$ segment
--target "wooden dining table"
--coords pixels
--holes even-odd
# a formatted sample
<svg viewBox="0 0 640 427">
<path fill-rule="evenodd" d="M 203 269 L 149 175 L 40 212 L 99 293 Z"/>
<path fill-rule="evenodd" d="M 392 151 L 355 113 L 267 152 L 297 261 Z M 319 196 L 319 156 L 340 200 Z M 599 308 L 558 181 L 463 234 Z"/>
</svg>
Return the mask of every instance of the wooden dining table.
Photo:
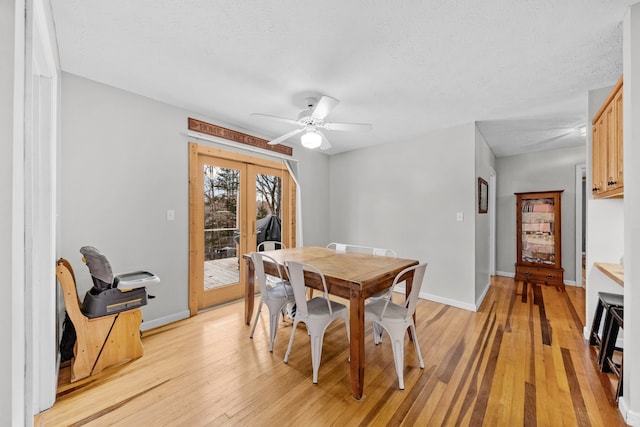
<svg viewBox="0 0 640 427">
<path fill-rule="evenodd" d="M 342 253 L 332 249 L 317 247 L 299 247 L 263 252 L 275 259 L 282 268 L 285 261 L 294 261 L 313 265 L 323 272 L 329 293 L 349 300 L 350 320 L 350 371 L 352 394 L 354 398 L 360 400 L 363 396 L 365 356 L 364 343 L 364 305 L 367 298 L 391 286 L 396 275 L 406 268 L 418 264 L 417 260 L 399 258 L 352 252 Z M 255 270 L 249 254 L 243 254 L 245 272 L 242 276 L 245 282 L 245 321 L 247 325 L 251 323 L 255 300 Z M 322 290 L 322 284 L 317 275 L 305 274 L 305 284 L 312 288 Z M 277 275 L 276 267 L 271 263 L 265 263 L 265 270 L 267 274 Z M 405 279 L 407 295 L 411 289 L 413 276 L 412 272 Z M 281 268 L 283 274 L 286 279 L 286 271 Z"/>
</svg>

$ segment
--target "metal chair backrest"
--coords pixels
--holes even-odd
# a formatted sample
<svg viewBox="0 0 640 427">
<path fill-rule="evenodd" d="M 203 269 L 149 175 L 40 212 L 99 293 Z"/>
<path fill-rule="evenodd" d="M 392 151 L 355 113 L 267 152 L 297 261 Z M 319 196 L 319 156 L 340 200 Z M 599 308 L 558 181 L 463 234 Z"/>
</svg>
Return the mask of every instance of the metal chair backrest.
<svg viewBox="0 0 640 427">
<path fill-rule="evenodd" d="M 413 270 L 414 272 L 412 283 L 412 288 L 403 305 L 407 310 L 405 317 L 407 319 L 412 317 L 415 312 L 416 307 L 421 287 L 427 267 L 427 262 L 409 267 L 403 270 L 396 276 L 390 289 L 393 289 L 397 283 L 405 280 L 404 277 L 407 273 Z M 383 318 L 388 305 L 391 300 L 391 296 L 389 292 L 388 298 L 386 295 L 387 300 L 380 317 Z"/>
<path fill-rule="evenodd" d="M 284 281 L 280 267 L 275 259 L 265 254 L 257 252 L 252 252 L 251 256 L 260 290 L 263 296 L 263 298 L 268 299 L 267 276 L 265 272 L 264 265 L 265 261 L 273 263 L 276 267 L 278 274 L 276 277 L 279 279 L 279 283 L 284 283 Z"/>
<path fill-rule="evenodd" d="M 282 242 L 278 241 L 263 241 L 257 245 L 256 251 L 260 252 L 264 251 L 268 251 L 282 249 L 286 249 L 286 247 Z"/>
<path fill-rule="evenodd" d="M 392 249 L 377 248 L 365 246 L 340 243 L 332 242 L 325 247 L 336 250 L 336 252 L 341 253 L 353 252 L 360 253 L 367 253 L 375 255 L 382 256 L 397 257 L 397 254 Z"/>
<path fill-rule="evenodd" d="M 293 289 L 296 302 L 296 313 L 300 312 L 304 317 L 308 317 L 307 296 L 304 272 L 306 270 L 318 275 L 323 285 L 323 296 L 326 300 L 330 315 L 332 315 L 332 308 L 330 302 L 325 278 L 323 273 L 318 269 L 312 265 L 291 261 L 285 261 L 285 267 L 288 273 L 290 283 Z"/>
</svg>

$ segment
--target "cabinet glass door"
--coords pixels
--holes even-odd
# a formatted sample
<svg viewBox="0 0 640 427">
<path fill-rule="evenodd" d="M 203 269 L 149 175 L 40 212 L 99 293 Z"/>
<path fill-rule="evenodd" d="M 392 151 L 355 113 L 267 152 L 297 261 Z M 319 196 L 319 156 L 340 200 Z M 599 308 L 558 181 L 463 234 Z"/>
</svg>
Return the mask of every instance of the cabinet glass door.
<svg viewBox="0 0 640 427">
<path fill-rule="evenodd" d="M 522 242 L 521 261 L 525 262 L 552 265 L 556 263 L 555 244 L 555 220 L 554 216 L 555 208 L 555 200 L 552 198 L 541 198 L 537 199 L 523 199 L 521 205 L 522 225 L 521 244 Z"/>
</svg>

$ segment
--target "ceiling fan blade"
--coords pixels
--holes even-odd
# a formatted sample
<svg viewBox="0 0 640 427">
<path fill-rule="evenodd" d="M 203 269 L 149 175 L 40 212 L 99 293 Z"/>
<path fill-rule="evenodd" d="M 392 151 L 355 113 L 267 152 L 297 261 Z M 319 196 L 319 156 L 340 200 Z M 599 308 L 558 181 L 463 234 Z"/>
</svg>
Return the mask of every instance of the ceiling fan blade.
<svg viewBox="0 0 640 427">
<path fill-rule="evenodd" d="M 345 131 L 367 131 L 372 129 L 372 124 L 352 123 L 324 123 L 323 128 L 328 130 Z"/>
<path fill-rule="evenodd" d="M 252 113 L 251 116 L 260 117 L 277 120 L 280 121 L 291 124 L 298 124 L 298 121 L 296 120 L 282 117 L 264 114 L 258 113 Z"/>
<path fill-rule="evenodd" d="M 328 149 L 332 148 L 332 146 L 329 141 L 327 137 L 322 131 L 318 130 L 315 131 L 322 136 L 322 142 L 319 148 L 322 150 L 328 150 Z"/>
<path fill-rule="evenodd" d="M 300 128 L 302 129 L 297 129 L 289 132 L 283 135 L 268 142 L 269 145 L 275 145 L 297 134 L 301 133 L 304 129 L 305 128 Z"/>
<path fill-rule="evenodd" d="M 573 135 L 578 135 L 579 133 L 580 132 L 574 129 L 570 131 L 559 135 L 529 143 L 523 144 L 522 143 L 521 147 L 529 147 L 539 145 L 543 145 L 556 142 L 566 137 Z"/>
<path fill-rule="evenodd" d="M 339 102 L 338 100 L 332 97 L 327 96 L 323 95 L 318 102 L 313 108 L 311 115 L 314 118 L 321 120 L 323 120 L 330 112 Z"/>
</svg>

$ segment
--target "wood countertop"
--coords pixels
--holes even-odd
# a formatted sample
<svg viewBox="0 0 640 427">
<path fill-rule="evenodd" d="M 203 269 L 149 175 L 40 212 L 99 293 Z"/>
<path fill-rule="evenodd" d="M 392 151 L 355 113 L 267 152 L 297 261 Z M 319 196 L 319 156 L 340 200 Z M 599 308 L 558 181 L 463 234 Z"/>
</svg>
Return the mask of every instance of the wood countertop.
<svg viewBox="0 0 640 427">
<path fill-rule="evenodd" d="M 624 267 L 620 264 L 595 262 L 595 266 L 606 275 L 620 285 L 624 287 Z"/>
</svg>

